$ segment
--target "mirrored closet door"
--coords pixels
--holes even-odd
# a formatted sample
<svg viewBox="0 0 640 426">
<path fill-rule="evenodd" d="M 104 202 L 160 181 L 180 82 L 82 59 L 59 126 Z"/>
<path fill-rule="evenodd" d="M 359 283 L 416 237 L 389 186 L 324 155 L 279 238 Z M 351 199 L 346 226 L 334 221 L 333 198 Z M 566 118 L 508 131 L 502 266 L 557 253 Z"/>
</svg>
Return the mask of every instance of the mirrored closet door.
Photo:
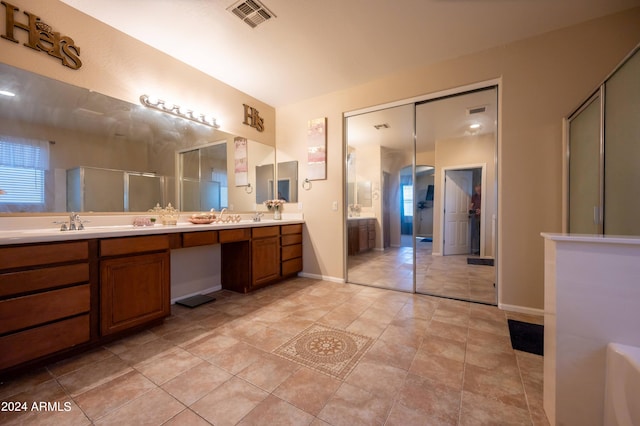
<svg viewBox="0 0 640 426">
<path fill-rule="evenodd" d="M 491 304 L 497 304 L 495 261 L 497 224 L 497 87 L 492 87 L 351 115 L 346 118 L 346 176 L 347 282 Z"/>
<path fill-rule="evenodd" d="M 414 129 L 414 105 L 404 105 L 349 117 L 346 121 L 347 137 L 346 156 L 347 256 L 348 282 L 414 292 L 413 193 Z"/>
</svg>

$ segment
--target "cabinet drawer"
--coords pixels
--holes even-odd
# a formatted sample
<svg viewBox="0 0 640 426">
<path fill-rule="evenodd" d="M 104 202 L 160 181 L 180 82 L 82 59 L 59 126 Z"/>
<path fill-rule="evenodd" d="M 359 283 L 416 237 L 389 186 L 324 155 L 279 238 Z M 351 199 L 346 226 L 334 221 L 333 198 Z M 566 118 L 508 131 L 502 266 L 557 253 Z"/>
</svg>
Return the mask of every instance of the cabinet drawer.
<svg viewBox="0 0 640 426">
<path fill-rule="evenodd" d="M 81 241 L 79 242 L 17 246 L 0 248 L 0 269 L 18 268 L 83 260 L 88 259 L 88 245 L 87 241 Z"/>
<path fill-rule="evenodd" d="M 241 228 L 235 229 L 223 230 L 219 231 L 219 242 L 222 243 L 241 241 L 245 241 L 250 239 L 251 232 L 251 228 Z"/>
<path fill-rule="evenodd" d="M 24 293 L 71 284 L 89 282 L 89 265 L 85 263 L 70 265 L 44 268 L 24 271 L 0 274 L 0 297 Z"/>
<path fill-rule="evenodd" d="M 154 235 L 152 236 L 134 237 L 116 238 L 100 240 L 100 256 L 112 256 L 146 252 L 164 250 L 169 249 L 169 239 L 167 235 Z"/>
<path fill-rule="evenodd" d="M 302 224 L 293 224 L 291 225 L 282 225 L 281 228 L 281 233 L 282 235 L 291 234 L 297 234 L 295 233 L 301 234 L 302 232 Z"/>
<path fill-rule="evenodd" d="M 282 262 L 282 276 L 286 276 L 297 273 L 302 271 L 302 258 L 296 258 Z"/>
<path fill-rule="evenodd" d="M 302 245 L 298 244 L 300 245 L 297 245 L 285 246 L 281 248 L 282 251 L 281 258 L 283 261 L 291 259 L 302 256 Z"/>
<path fill-rule="evenodd" d="M 89 284 L 78 286 L 0 301 L 0 334 L 22 329 L 89 311 L 90 307 L 90 291 Z"/>
<path fill-rule="evenodd" d="M 201 231 L 195 232 L 183 233 L 182 237 L 183 239 L 183 247 L 192 247 L 206 245 L 212 245 L 218 243 L 218 231 Z"/>
<path fill-rule="evenodd" d="M 6 368 L 80 344 L 88 341 L 90 336 L 90 327 L 89 314 L 57 322 L 40 327 L 9 335 L 0 338 L 0 345 L 3 349 L 0 353 L 0 369 Z"/>
<path fill-rule="evenodd" d="M 252 228 L 252 238 L 263 238 L 268 237 L 279 236 L 280 232 L 280 230 L 278 226 L 271 226 L 267 227 L 260 227 Z"/>
<path fill-rule="evenodd" d="M 281 243 L 284 247 L 285 246 L 296 244 L 301 244 L 302 242 L 302 235 L 300 234 L 290 234 L 288 235 L 283 235 L 281 238 Z"/>
</svg>

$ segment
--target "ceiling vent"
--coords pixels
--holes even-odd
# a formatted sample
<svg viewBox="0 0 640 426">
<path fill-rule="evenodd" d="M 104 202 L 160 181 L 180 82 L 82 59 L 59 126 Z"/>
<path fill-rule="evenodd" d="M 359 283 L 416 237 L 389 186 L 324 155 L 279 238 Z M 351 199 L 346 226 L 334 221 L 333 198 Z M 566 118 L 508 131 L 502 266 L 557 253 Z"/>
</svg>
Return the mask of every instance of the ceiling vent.
<svg viewBox="0 0 640 426">
<path fill-rule="evenodd" d="M 484 106 L 480 106 L 469 108 L 467 110 L 467 115 L 472 115 L 486 112 L 487 108 L 487 107 L 485 104 Z"/>
<path fill-rule="evenodd" d="M 257 0 L 246 0 L 234 4 L 228 8 L 231 12 L 252 28 L 254 28 L 272 18 L 277 17 L 273 13 L 266 8 L 262 3 Z"/>
<path fill-rule="evenodd" d="M 382 123 L 384 124 L 380 124 L 374 125 L 374 128 L 377 130 L 386 129 L 390 128 L 390 125 L 386 123 Z"/>
</svg>

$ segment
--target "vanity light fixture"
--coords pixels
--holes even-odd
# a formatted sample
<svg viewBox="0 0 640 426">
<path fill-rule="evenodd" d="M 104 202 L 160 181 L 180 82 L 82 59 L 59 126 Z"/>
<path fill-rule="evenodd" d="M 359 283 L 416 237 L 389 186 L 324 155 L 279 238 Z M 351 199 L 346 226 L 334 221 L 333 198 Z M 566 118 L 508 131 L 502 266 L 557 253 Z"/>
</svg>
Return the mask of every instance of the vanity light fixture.
<svg viewBox="0 0 640 426">
<path fill-rule="evenodd" d="M 14 97 L 15 95 L 15 93 L 9 91 L 1 90 L 0 91 L 0 95 L 6 96 L 9 97 Z"/>
<path fill-rule="evenodd" d="M 217 129 L 220 127 L 217 123 L 215 118 L 204 114 L 200 114 L 177 105 L 145 94 L 140 96 L 140 103 L 147 107 L 185 119 Z"/>
<path fill-rule="evenodd" d="M 478 129 L 482 126 L 478 123 L 474 123 L 469 126 L 469 128 L 473 130 Z"/>
</svg>

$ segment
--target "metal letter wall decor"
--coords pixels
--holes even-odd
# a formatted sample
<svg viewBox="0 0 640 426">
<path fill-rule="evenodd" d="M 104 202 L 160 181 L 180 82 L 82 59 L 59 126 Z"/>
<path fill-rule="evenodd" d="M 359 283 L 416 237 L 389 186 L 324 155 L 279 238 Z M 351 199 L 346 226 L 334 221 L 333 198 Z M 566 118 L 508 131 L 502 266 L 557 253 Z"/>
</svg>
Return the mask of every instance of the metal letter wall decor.
<svg viewBox="0 0 640 426">
<path fill-rule="evenodd" d="M 264 119 L 259 116 L 259 111 L 252 107 L 245 104 L 243 104 L 244 110 L 244 119 L 243 124 L 249 125 L 251 127 L 255 128 L 257 131 L 262 132 L 264 131 Z"/>
<path fill-rule="evenodd" d="M 45 23 L 36 15 L 26 11 L 22 12 L 27 16 L 28 23 L 21 23 L 16 21 L 16 12 L 20 12 L 19 8 L 5 1 L 0 1 L 5 9 L 5 31 L 0 37 L 18 44 L 19 42 L 14 33 L 14 29 L 25 30 L 28 34 L 28 41 L 23 45 L 32 49 L 45 52 L 49 55 L 61 60 L 63 65 L 75 70 L 79 69 L 82 65 L 80 58 L 80 49 L 70 37 L 61 35 L 61 33 L 53 31 L 52 27 Z"/>
</svg>

